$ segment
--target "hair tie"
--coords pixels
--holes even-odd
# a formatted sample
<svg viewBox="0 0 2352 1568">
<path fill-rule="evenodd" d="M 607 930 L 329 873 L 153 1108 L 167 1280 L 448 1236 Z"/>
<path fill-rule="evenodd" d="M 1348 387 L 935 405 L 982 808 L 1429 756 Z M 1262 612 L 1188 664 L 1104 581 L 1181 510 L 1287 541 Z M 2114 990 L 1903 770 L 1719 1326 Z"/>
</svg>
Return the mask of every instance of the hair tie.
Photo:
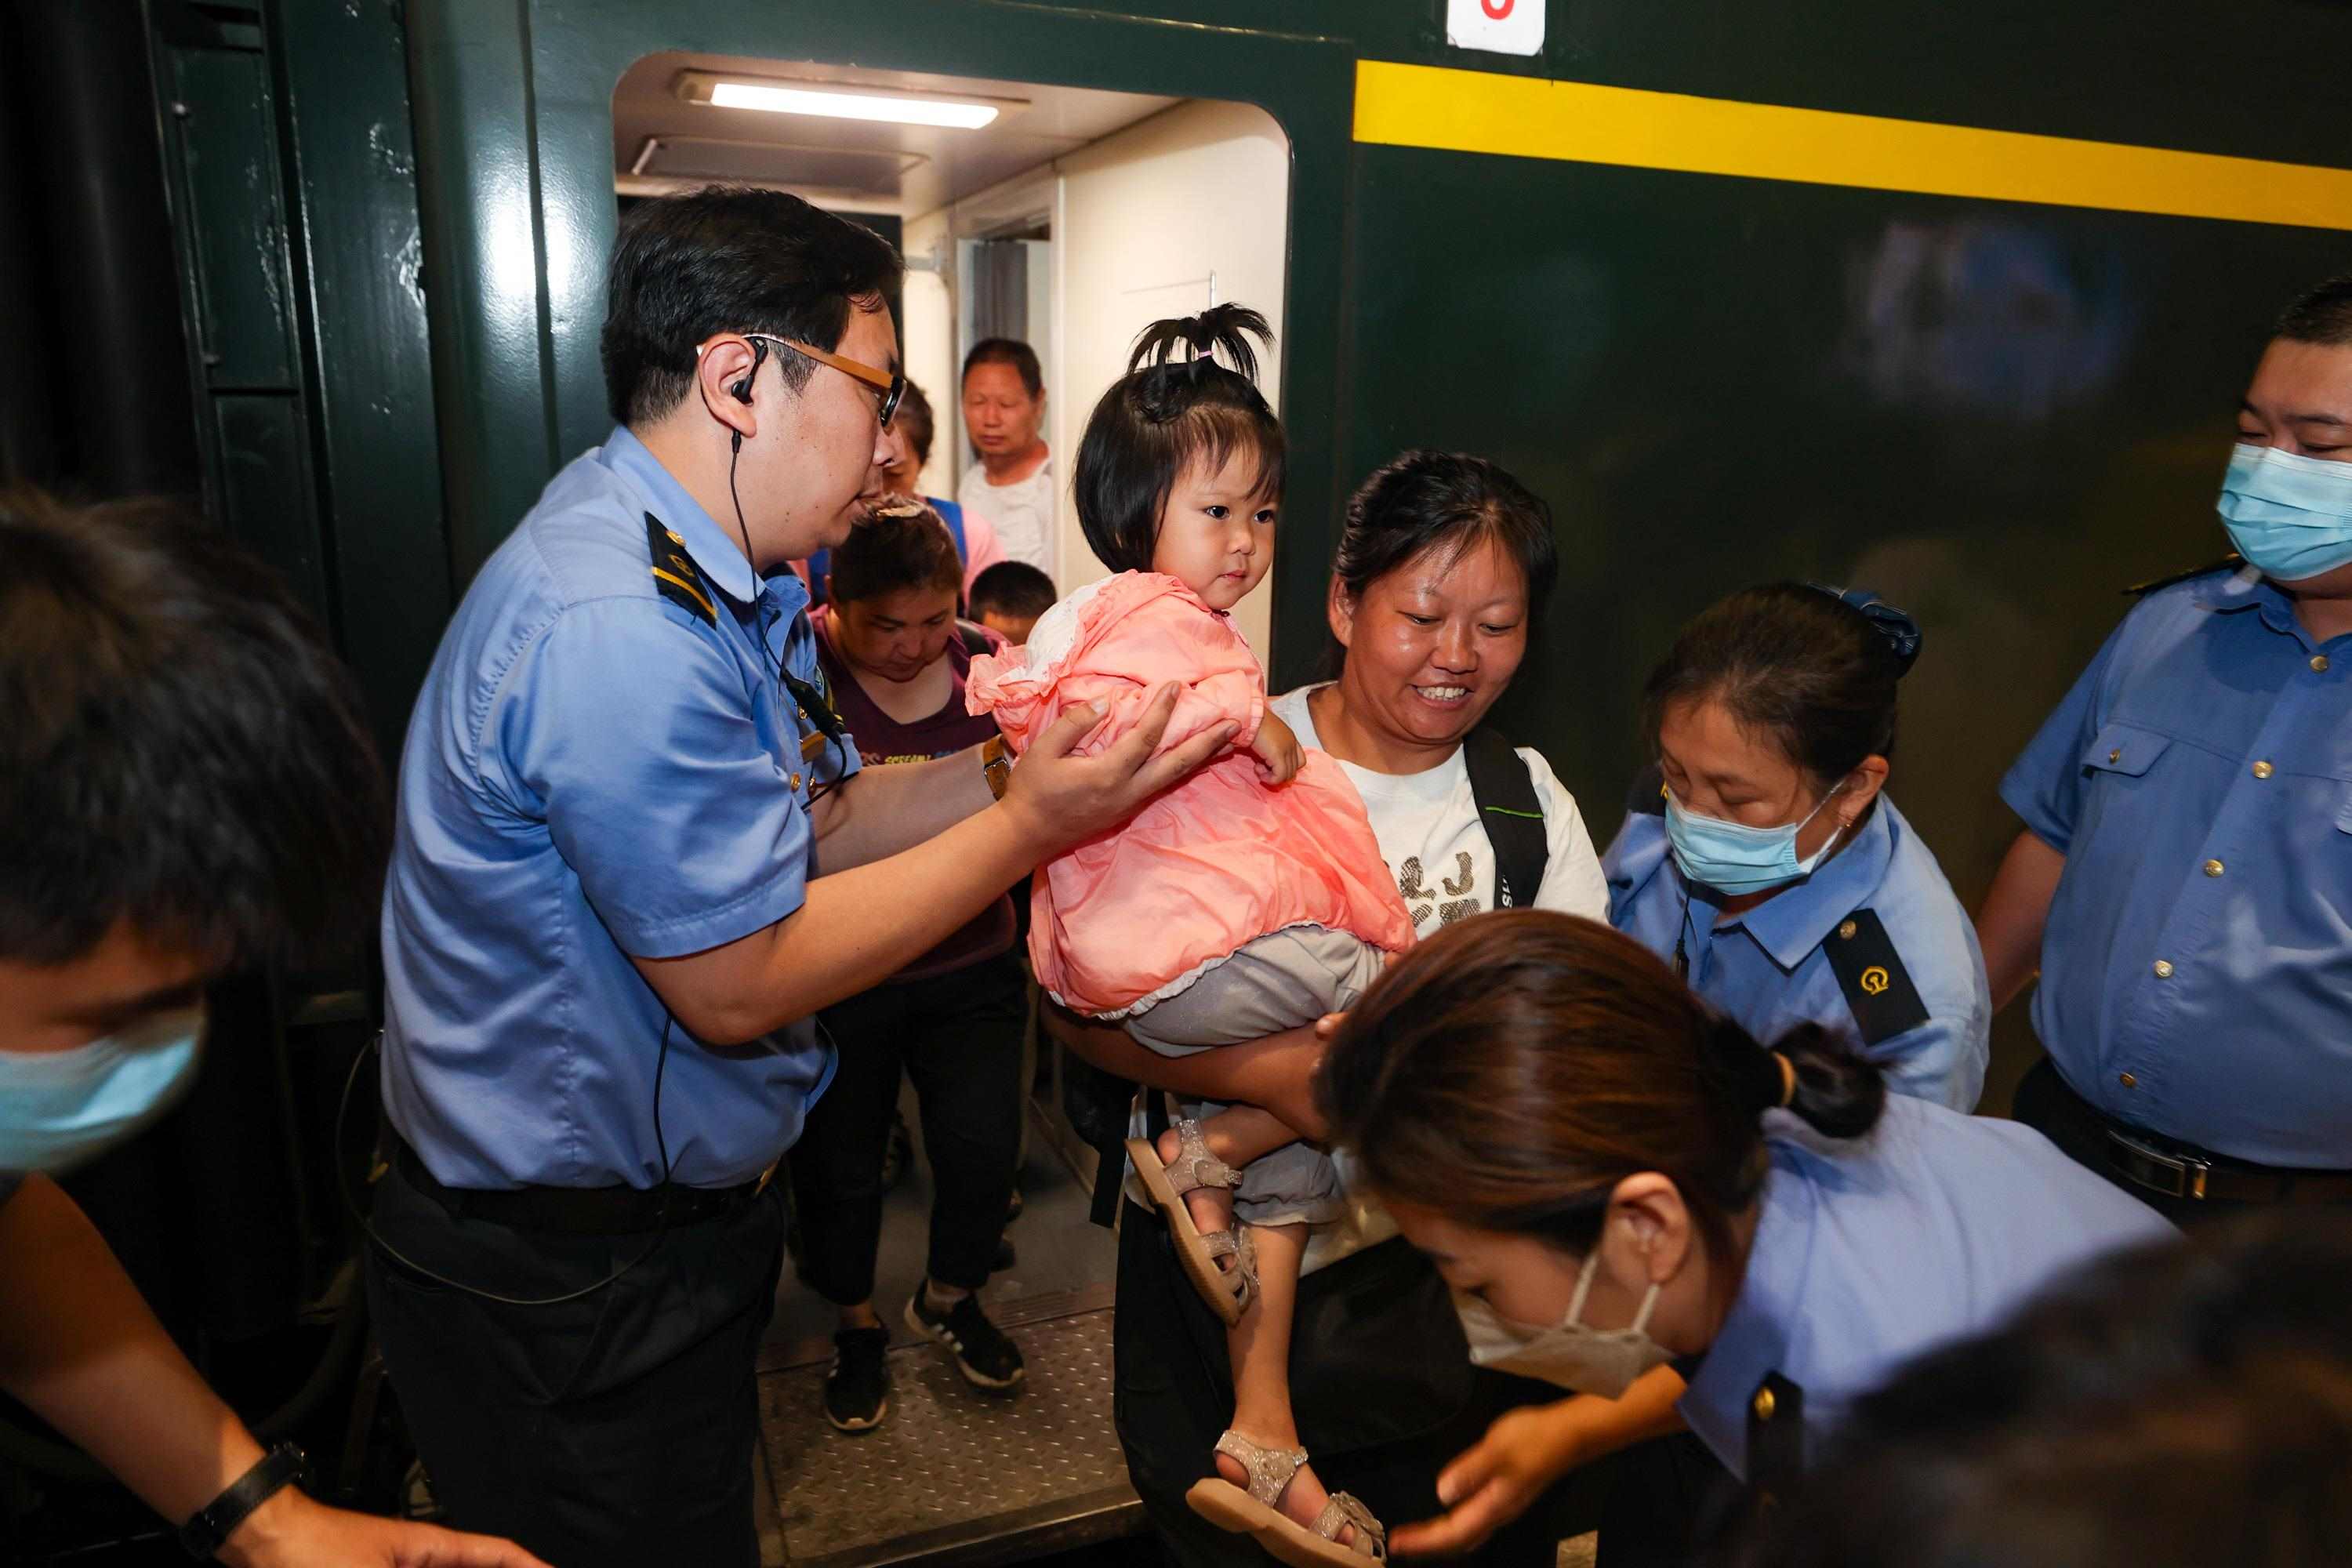
<svg viewBox="0 0 2352 1568">
<path fill-rule="evenodd" d="M 1923 638 L 1920 626 L 1909 614 L 1885 602 L 1872 590 L 1858 588 L 1841 589 L 1812 582 L 1806 585 L 1830 595 L 1864 615 L 1898 660 L 1898 676 L 1908 671 L 1919 653 Z"/>
<path fill-rule="evenodd" d="M 1785 1052 L 1774 1051 L 1770 1054 L 1778 1067 L 1782 1083 L 1782 1089 L 1777 1103 L 1779 1108 L 1785 1109 L 1792 1104 L 1797 1086 L 1797 1075 L 1793 1060 Z"/>
</svg>

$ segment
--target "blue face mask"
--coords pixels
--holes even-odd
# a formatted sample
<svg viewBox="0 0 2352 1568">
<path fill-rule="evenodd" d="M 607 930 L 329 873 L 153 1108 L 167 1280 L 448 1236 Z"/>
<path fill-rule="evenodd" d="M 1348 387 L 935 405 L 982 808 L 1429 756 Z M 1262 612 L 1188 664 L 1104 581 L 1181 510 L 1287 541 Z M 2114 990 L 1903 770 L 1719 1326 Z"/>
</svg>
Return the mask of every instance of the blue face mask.
<svg viewBox="0 0 2352 1568">
<path fill-rule="evenodd" d="M 2217 506 L 2234 546 L 2249 563 L 2274 581 L 2294 582 L 2314 577 L 2352 563 L 2352 465 L 2242 444 L 2233 449 Z"/>
<path fill-rule="evenodd" d="M 1758 827 L 1685 811 L 1669 793 L 1665 797 L 1666 829 L 1675 858 L 1688 880 L 1734 896 L 1777 887 L 1811 873 L 1837 840 L 1834 834 L 1813 855 L 1800 859 L 1795 847 L 1798 835 L 1838 791 L 1833 789 L 1800 822 L 1770 827 Z"/>
<path fill-rule="evenodd" d="M 120 1033 L 69 1050 L 45 1052 L 0 1051 L 0 1171 L 62 1173 L 129 1139 L 163 1115 L 184 1094 L 194 1076 L 206 1020 L 203 1006 L 155 1015 Z"/>
</svg>

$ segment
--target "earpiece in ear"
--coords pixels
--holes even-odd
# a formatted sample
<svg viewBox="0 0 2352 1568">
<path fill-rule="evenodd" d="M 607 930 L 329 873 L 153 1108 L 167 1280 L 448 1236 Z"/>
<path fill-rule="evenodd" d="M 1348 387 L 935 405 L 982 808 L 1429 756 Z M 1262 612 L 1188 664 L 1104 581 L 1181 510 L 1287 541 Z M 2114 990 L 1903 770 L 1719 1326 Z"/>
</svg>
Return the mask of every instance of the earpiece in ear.
<svg viewBox="0 0 2352 1568">
<path fill-rule="evenodd" d="M 740 402 L 748 405 L 751 402 L 751 386 L 767 353 L 764 342 L 752 338 L 753 362 L 750 370 L 730 388 L 730 395 Z"/>
</svg>

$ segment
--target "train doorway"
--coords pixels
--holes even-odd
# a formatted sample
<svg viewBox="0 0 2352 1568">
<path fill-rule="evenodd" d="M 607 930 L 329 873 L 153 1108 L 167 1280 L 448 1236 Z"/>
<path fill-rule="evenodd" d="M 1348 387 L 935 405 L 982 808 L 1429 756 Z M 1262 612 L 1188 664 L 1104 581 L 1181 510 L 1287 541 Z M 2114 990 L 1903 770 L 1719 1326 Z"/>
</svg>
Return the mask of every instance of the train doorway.
<svg viewBox="0 0 2352 1568">
<path fill-rule="evenodd" d="M 900 246 L 908 264 L 902 296 L 893 302 L 908 374 L 928 395 L 938 427 L 922 477 L 924 493 L 960 500 L 994 522 L 1013 522 L 974 471 L 980 461 L 964 425 L 960 369 L 971 345 L 985 339 L 1014 339 L 1035 350 L 1045 390 L 1043 425 L 1053 502 L 1035 563 L 1065 592 L 1101 574 L 1067 505 L 1067 465 L 1095 399 L 1123 370 L 1135 333 L 1150 321 L 1236 300 L 1264 310 L 1278 338 L 1265 390 L 1278 408 L 1288 240 L 1290 142 L 1272 115 L 1254 104 L 936 72 L 834 67 L 749 56 L 666 51 L 641 58 L 622 75 L 612 100 L 614 190 L 619 205 L 718 181 L 779 188 L 871 226 Z M 1244 603 L 1236 616 L 1263 657 L 1271 644 L 1271 591 Z"/>
</svg>

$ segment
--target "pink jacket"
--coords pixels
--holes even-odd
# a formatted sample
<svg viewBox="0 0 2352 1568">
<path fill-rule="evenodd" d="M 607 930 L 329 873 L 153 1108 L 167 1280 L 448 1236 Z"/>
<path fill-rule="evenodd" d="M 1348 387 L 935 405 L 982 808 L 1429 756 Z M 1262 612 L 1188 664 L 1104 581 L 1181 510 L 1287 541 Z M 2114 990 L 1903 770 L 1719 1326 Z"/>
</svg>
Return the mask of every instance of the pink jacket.
<svg viewBox="0 0 2352 1568">
<path fill-rule="evenodd" d="M 1077 749 L 1091 755 L 1114 743 L 1139 721 L 1160 687 L 1175 680 L 1184 687 L 1160 747 L 1171 748 L 1229 719 L 1241 724 L 1232 749 L 1146 805 L 1122 828 L 1083 844 L 1036 870 L 1031 950 L 1040 984 L 1066 1005 L 1092 1016 L 1118 1016 L 1180 992 L 1210 965 L 1257 937 L 1302 923 L 1349 931 L 1390 952 L 1410 946 L 1413 930 L 1355 790 L 1335 761 L 1314 750 L 1287 786 L 1269 787 L 1244 746 L 1255 735 L 1265 708 L 1263 670 L 1242 636 L 1173 576 L 1124 572 L 1071 595 L 1040 620 L 1026 646 L 972 661 L 966 689 L 971 710 L 992 713 L 1016 753 L 1075 704 L 1097 703 L 1106 713 Z"/>
</svg>

